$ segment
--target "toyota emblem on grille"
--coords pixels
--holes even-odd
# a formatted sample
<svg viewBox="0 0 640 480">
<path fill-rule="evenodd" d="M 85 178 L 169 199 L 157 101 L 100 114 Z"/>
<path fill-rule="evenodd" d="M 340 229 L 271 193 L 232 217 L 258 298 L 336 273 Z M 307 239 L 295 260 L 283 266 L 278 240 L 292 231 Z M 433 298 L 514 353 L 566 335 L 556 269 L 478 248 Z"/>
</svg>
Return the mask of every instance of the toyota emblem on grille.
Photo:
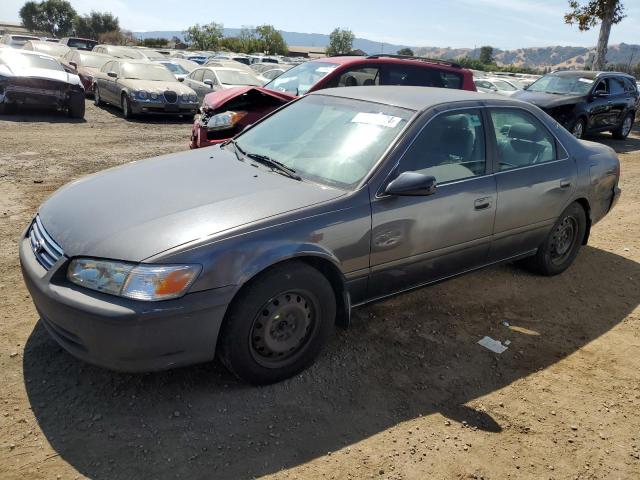
<svg viewBox="0 0 640 480">
<path fill-rule="evenodd" d="M 44 247 L 41 242 L 40 240 L 35 240 L 35 245 L 34 243 L 33 249 L 36 254 L 39 254 L 43 252 L 44 251 Z"/>
</svg>

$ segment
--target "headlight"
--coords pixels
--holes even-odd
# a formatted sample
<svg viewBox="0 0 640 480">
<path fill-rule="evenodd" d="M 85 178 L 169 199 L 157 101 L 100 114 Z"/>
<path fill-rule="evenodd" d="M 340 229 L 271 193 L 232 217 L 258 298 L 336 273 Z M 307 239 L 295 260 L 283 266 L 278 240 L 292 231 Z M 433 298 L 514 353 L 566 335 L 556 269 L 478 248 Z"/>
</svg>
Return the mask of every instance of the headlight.
<svg viewBox="0 0 640 480">
<path fill-rule="evenodd" d="M 233 126 L 245 116 L 247 115 L 247 112 L 238 112 L 229 111 L 212 116 L 208 121 L 206 126 L 210 130 L 223 130 L 232 128 Z"/>
<path fill-rule="evenodd" d="M 198 100 L 197 95 L 195 94 L 191 94 L 189 95 L 189 99 L 192 103 L 196 103 Z"/>
<path fill-rule="evenodd" d="M 188 102 L 190 97 L 191 96 L 187 93 L 185 93 L 181 95 L 182 101 L 184 102 Z"/>
<path fill-rule="evenodd" d="M 87 288 L 105 293 L 138 300 L 149 301 L 156 301 L 176 298 L 185 294 L 187 290 L 194 282 L 201 270 L 201 265 L 165 265 L 135 264 L 103 260 L 78 258 L 71 261 L 67 273 L 67 278 L 73 283 Z"/>
<path fill-rule="evenodd" d="M 136 95 L 139 99 L 144 100 L 148 98 L 148 94 L 146 91 L 142 90 L 143 91 L 138 91 L 137 90 Z"/>
<path fill-rule="evenodd" d="M 151 92 L 150 95 L 151 100 L 157 100 L 159 98 L 159 94 L 156 92 Z"/>
</svg>

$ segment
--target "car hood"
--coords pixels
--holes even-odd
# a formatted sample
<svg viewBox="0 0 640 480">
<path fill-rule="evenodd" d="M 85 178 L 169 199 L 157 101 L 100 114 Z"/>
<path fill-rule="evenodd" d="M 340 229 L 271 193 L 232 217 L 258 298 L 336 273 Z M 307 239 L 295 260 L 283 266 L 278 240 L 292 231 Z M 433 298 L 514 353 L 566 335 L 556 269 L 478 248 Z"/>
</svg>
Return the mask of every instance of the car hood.
<svg viewBox="0 0 640 480">
<path fill-rule="evenodd" d="M 514 93 L 511 98 L 513 98 L 531 103 L 543 109 L 549 109 L 565 105 L 572 105 L 584 101 L 585 96 L 575 95 L 564 95 L 552 94 L 541 92 L 535 92 L 523 90 Z"/>
<path fill-rule="evenodd" d="M 194 94 L 193 90 L 187 86 L 176 80 L 175 82 L 167 81 L 139 80 L 135 79 L 119 79 L 118 83 L 130 89 L 134 90 L 157 91 L 161 91 L 159 92 L 170 90 L 180 94 Z"/>
<path fill-rule="evenodd" d="M 21 67 L 22 68 L 13 67 L 9 70 L 6 66 L 0 73 L 7 76 L 16 77 L 35 78 L 40 79 L 53 80 L 75 85 L 79 84 L 79 78 L 76 74 L 68 73 L 65 71 L 61 71 L 49 69 Z"/>
<path fill-rule="evenodd" d="M 68 257 L 87 256 L 133 261 L 140 261 L 174 247 L 197 240 L 217 235 L 235 228 L 333 199 L 343 195 L 344 191 L 308 182 L 297 181 L 263 167 L 258 168 L 236 158 L 235 154 L 221 147 L 212 147 L 135 162 L 86 177 L 71 183 L 54 193 L 39 209 L 40 218 L 49 235 L 60 245 Z"/>
<path fill-rule="evenodd" d="M 240 87 L 228 88 L 219 91 L 210 93 L 205 96 L 203 104 L 205 108 L 217 109 L 223 106 L 230 101 L 243 95 L 245 95 L 252 91 L 255 91 L 282 101 L 283 104 L 290 101 L 296 97 L 286 93 L 274 91 L 263 87 L 247 86 Z"/>
</svg>

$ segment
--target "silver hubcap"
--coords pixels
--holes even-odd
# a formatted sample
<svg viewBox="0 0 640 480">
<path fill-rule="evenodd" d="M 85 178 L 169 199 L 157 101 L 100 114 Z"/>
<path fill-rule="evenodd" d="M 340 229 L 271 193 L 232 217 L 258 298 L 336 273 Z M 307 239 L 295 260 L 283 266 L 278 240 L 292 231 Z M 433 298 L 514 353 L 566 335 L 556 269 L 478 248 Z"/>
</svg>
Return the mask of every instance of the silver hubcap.
<svg viewBox="0 0 640 480">
<path fill-rule="evenodd" d="M 572 133 L 574 137 L 578 138 L 582 138 L 583 134 L 583 123 L 579 120 L 574 126 L 573 131 Z"/>
<path fill-rule="evenodd" d="M 622 132 L 624 136 L 628 135 L 631 129 L 632 125 L 632 120 L 629 116 L 624 120 L 622 128 Z"/>
</svg>

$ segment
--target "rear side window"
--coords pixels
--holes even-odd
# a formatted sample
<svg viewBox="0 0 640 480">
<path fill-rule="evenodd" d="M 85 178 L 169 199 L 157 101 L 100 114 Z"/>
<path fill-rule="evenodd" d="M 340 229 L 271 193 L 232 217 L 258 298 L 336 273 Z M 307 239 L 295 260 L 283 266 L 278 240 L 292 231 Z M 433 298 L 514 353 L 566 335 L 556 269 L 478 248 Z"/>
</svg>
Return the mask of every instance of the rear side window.
<svg viewBox="0 0 640 480">
<path fill-rule="evenodd" d="M 490 113 L 497 142 L 499 162 L 499 172 L 556 160 L 557 158 L 555 139 L 543 124 L 528 112 L 518 109 L 491 109 Z"/>
<path fill-rule="evenodd" d="M 483 175 L 486 171 L 485 135 L 480 111 L 474 109 L 465 111 L 445 112 L 432 119 L 418 135 L 401 160 L 399 166 L 398 174 L 408 171 L 416 172 L 435 177 L 438 184 Z"/>
<path fill-rule="evenodd" d="M 351 69 L 341 74 L 337 79 L 337 81 L 332 82 L 332 86 L 340 87 L 361 86 L 372 86 L 380 84 L 380 72 L 378 67 L 363 67 L 361 68 Z"/>
<path fill-rule="evenodd" d="M 635 83 L 631 80 L 627 78 L 624 78 L 625 90 L 625 91 L 629 92 L 634 93 L 637 91 L 637 87 Z"/>
<path fill-rule="evenodd" d="M 110 71 L 113 64 L 113 62 L 106 62 L 101 69 L 101 72 L 106 73 L 107 73 Z"/>
<path fill-rule="evenodd" d="M 381 85 L 425 86 L 432 87 L 458 89 L 462 88 L 463 79 L 462 74 L 437 69 L 432 67 L 408 65 L 387 64 L 383 66 Z"/>
</svg>

